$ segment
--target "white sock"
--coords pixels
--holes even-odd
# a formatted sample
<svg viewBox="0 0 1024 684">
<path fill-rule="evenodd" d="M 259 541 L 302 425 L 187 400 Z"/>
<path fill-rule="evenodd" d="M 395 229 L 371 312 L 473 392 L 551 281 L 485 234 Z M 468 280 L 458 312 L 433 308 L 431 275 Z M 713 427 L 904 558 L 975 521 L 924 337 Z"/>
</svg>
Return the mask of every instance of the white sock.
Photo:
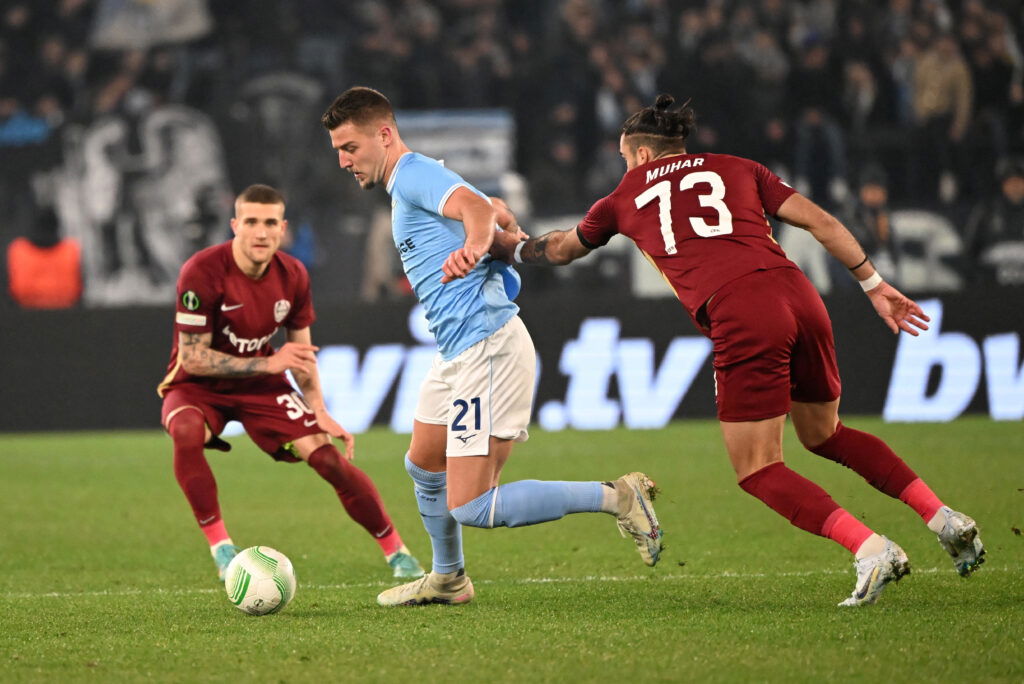
<svg viewBox="0 0 1024 684">
<path fill-rule="evenodd" d="M 602 494 L 601 511 L 614 515 L 617 515 L 620 509 L 619 500 L 619 490 L 613 486 L 608 486 L 602 482 Z"/>
<path fill-rule="evenodd" d="M 882 552 L 885 547 L 885 539 L 876 533 L 872 533 L 861 545 L 855 553 L 855 558 L 859 560 Z"/>
</svg>

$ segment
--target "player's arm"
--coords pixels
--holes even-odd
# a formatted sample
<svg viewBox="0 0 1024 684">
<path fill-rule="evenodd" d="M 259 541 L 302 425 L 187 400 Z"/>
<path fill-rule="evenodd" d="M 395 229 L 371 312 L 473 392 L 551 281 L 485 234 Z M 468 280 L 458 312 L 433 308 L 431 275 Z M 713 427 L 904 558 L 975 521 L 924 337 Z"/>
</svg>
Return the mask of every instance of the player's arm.
<svg viewBox="0 0 1024 684">
<path fill-rule="evenodd" d="M 494 228 L 498 218 L 498 212 L 490 201 L 480 196 L 463 186 L 456 189 L 447 200 L 442 211 L 443 216 L 462 222 L 466 233 L 466 239 L 463 247 L 451 253 L 442 268 L 448 281 L 453 277 L 463 277 L 469 273 L 489 250 L 496 232 Z"/>
<path fill-rule="evenodd" d="M 497 257 L 510 262 L 518 263 L 556 265 L 565 265 L 590 253 L 594 247 L 585 244 L 577 228 L 563 231 L 553 231 L 541 236 L 511 243 L 511 249 Z M 507 247 L 507 240 L 501 242 Z"/>
<path fill-rule="evenodd" d="M 301 391 L 306 402 L 314 412 L 319 427 L 332 436 L 342 440 L 345 444 L 345 458 L 351 460 L 354 456 L 354 436 L 342 427 L 328 412 L 323 397 L 317 366 L 314 362 L 308 368 L 301 370 L 292 369 L 293 376 Z M 286 337 L 288 343 L 316 349 L 312 344 L 310 327 L 306 327 L 301 329 L 287 330 Z"/>
<path fill-rule="evenodd" d="M 856 239 L 838 219 L 804 196 L 794 193 L 783 202 L 776 213 L 777 217 L 789 224 L 807 230 L 834 257 L 850 270 L 866 292 L 876 311 L 895 334 L 902 330 L 916 336 L 917 328 L 927 331 L 929 318 L 914 301 L 908 298 L 882 279 Z"/>
<path fill-rule="evenodd" d="M 286 370 L 301 372 L 310 367 L 315 368 L 315 354 L 316 348 L 311 345 L 287 344 L 270 357 L 241 357 L 218 351 L 212 348 L 212 332 L 195 333 L 179 331 L 179 355 L 183 369 L 191 375 L 224 378 L 244 378 L 282 373 Z"/>
</svg>

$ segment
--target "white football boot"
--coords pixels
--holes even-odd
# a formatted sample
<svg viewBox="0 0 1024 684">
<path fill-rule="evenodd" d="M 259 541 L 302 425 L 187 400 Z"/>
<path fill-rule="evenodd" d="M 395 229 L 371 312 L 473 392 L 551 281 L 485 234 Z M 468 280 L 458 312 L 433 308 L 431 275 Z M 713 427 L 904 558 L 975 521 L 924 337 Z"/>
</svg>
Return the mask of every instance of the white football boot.
<svg viewBox="0 0 1024 684">
<path fill-rule="evenodd" d="M 875 604 L 887 584 L 898 581 L 904 576 L 910 573 L 910 565 L 908 557 L 899 546 L 887 538 L 882 537 L 886 544 L 881 552 L 853 562 L 857 573 L 857 581 L 852 595 L 837 605 L 842 606 L 857 606 Z"/>
<path fill-rule="evenodd" d="M 623 476 L 612 483 L 619 495 L 619 511 L 617 515 L 617 524 L 622 536 L 631 535 L 644 563 L 649 566 L 653 566 L 658 562 L 662 546 L 663 534 L 654 510 L 653 501 L 658 491 L 654 482 L 641 472 L 634 472 Z"/>
<path fill-rule="evenodd" d="M 954 566 L 959 575 L 963 577 L 969 577 L 984 561 L 985 550 L 979 535 L 976 523 L 973 519 L 944 505 L 939 511 L 944 517 L 944 524 L 942 530 L 937 534 L 938 540 L 943 549 L 951 556 Z"/>
<path fill-rule="evenodd" d="M 431 572 L 417 580 L 385 590 L 377 596 L 378 604 L 384 606 L 409 606 L 431 604 L 461 605 L 470 602 L 475 596 L 474 588 L 469 578 L 461 568 L 458 572 L 444 574 Z"/>
</svg>

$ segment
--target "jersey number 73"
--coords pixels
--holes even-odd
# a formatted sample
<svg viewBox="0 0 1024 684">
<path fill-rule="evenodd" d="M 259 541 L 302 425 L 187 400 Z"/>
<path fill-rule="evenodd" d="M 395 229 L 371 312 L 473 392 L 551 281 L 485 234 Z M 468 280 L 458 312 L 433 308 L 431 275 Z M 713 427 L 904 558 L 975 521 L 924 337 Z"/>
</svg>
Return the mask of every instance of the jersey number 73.
<svg viewBox="0 0 1024 684">
<path fill-rule="evenodd" d="M 698 194 L 697 198 L 701 206 L 714 208 L 718 214 L 718 225 L 711 225 L 702 218 L 692 216 L 689 220 L 693 231 L 700 237 L 711 237 L 733 233 L 732 213 L 724 202 L 726 188 L 723 180 L 719 174 L 712 171 L 696 171 L 681 177 L 678 186 L 678 191 L 689 190 L 702 183 L 710 185 L 710 192 Z M 676 238 L 673 231 L 671 209 L 672 180 L 663 180 L 651 186 L 635 198 L 636 208 L 640 209 L 656 199 L 658 203 L 660 227 L 667 255 L 676 254 Z"/>
</svg>

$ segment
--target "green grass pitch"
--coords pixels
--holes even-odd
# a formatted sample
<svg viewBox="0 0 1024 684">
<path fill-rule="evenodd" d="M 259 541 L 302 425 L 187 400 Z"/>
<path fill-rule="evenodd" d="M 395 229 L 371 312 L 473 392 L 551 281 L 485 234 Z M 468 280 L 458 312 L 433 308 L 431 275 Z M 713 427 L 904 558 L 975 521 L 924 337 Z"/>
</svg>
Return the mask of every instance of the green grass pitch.
<svg viewBox="0 0 1024 684">
<path fill-rule="evenodd" d="M 477 588 L 477 601 L 462 607 L 380 608 L 374 595 L 393 583 L 374 542 L 344 514 L 331 489 L 304 465 L 275 464 L 241 437 L 230 454 L 210 453 L 226 520 L 237 544 L 269 545 L 289 555 L 298 573 L 298 595 L 281 614 L 250 618 L 229 605 L 204 544 L 171 473 L 170 441 L 160 432 L 0 435 L 0 681 L 377 681 L 400 682 L 565 681 L 801 681 L 1024 681 L 1024 428 L 971 417 L 948 424 L 898 425 L 857 417 L 847 423 L 883 436 L 949 504 L 977 518 L 988 550 L 987 564 L 970 580 L 959 579 L 935 540 L 911 510 L 872 489 L 853 473 L 802 451 L 787 429 L 787 462 L 822 485 L 847 509 L 905 547 L 915 570 L 871 608 L 841 609 L 835 605 L 852 590 L 854 576 L 847 552 L 829 541 L 800 532 L 735 486 L 714 422 L 681 422 L 659 431 L 533 433 L 530 442 L 516 448 L 503 479 L 611 479 L 636 468 L 648 472 L 663 489 L 657 505 L 668 545 L 657 568 L 648 569 L 608 516 L 586 514 L 539 526 L 512 530 L 464 530 L 468 568 Z M 358 437 L 357 463 L 374 478 L 406 542 L 425 563 L 431 554 L 401 461 L 408 437 L 377 430 Z"/>
</svg>

